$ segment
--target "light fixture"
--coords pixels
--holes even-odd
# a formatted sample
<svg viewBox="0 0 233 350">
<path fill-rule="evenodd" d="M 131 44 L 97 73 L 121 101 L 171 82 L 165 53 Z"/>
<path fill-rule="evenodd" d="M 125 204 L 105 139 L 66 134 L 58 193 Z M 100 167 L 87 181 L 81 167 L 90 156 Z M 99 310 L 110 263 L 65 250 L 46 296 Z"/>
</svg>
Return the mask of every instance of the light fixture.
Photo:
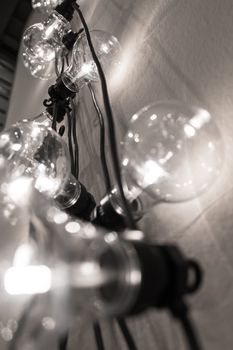
<svg viewBox="0 0 233 350">
<path fill-rule="evenodd" d="M 66 143 L 54 130 L 45 125 L 48 114 L 45 112 L 31 120 L 23 120 L 0 134 L 0 149 L 2 192 L 18 203 L 22 200 L 23 195 L 29 194 L 32 185 L 39 191 L 45 194 L 50 198 L 55 198 L 61 207 L 79 215 L 83 212 L 84 217 L 89 214 L 95 204 L 93 197 L 87 192 L 85 188 L 71 173 L 71 165 L 69 153 Z"/>
<path fill-rule="evenodd" d="M 55 77 L 55 58 L 64 55 L 66 51 L 65 46 L 62 41 L 63 37 L 71 30 L 70 22 L 73 15 L 73 8 L 70 0 L 65 0 L 62 4 L 57 6 L 55 10 L 51 12 L 49 16 L 41 23 L 34 24 L 25 30 L 23 37 L 23 61 L 26 68 L 28 68 L 33 76 L 42 79 L 49 79 Z"/>
<path fill-rule="evenodd" d="M 217 178 L 221 170 L 223 162 L 223 145 L 220 133 L 214 120 L 208 111 L 200 108 L 188 106 L 180 102 L 164 101 L 155 103 L 143 108 L 131 118 L 124 142 L 122 153 L 122 173 L 126 196 L 131 203 L 136 215 L 140 216 L 158 202 L 180 202 L 194 198 L 208 188 Z M 110 197 L 103 199 L 101 211 L 103 215 L 103 208 L 109 205 L 114 207 L 115 211 L 122 214 L 122 210 L 117 189 L 113 189 Z"/>
<path fill-rule="evenodd" d="M 99 81 L 98 71 L 92 57 L 87 40 L 85 35 L 83 34 L 76 42 L 73 48 L 71 64 L 62 76 L 62 80 L 66 87 L 72 91 L 77 92 L 87 81 L 92 82 Z M 119 42 L 116 37 L 104 31 L 98 30 L 94 30 L 90 32 L 93 44 L 97 55 L 105 72 L 106 73 L 120 62 L 120 54 L 121 50 Z"/>
</svg>

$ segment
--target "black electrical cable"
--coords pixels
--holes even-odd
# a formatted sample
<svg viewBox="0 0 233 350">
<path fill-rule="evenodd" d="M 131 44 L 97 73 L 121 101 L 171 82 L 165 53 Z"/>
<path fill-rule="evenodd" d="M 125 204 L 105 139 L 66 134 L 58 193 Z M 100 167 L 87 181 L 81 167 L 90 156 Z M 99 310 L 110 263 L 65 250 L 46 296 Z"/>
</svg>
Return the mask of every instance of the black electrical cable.
<svg viewBox="0 0 233 350">
<path fill-rule="evenodd" d="M 77 127 L 76 123 L 76 119 L 75 106 L 73 99 L 71 99 L 72 116 L 73 123 L 73 127 L 72 131 L 73 135 L 74 149 L 74 162 L 75 172 L 75 176 L 78 180 L 79 176 L 79 147 L 77 137 L 77 131 L 76 127 Z"/>
<path fill-rule="evenodd" d="M 62 335 L 61 335 L 59 339 L 58 350 L 65 350 L 67 349 L 68 341 L 68 332 L 66 332 Z"/>
<path fill-rule="evenodd" d="M 198 338 L 197 333 L 193 324 L 190 318 L 191 317 L 188 317 L 187 313 L 183 313 L 183 314 L 179 316 L 179 320 L 181 324 L 188 343 L 190 348 L 190 350 L 202 350 L 201 344 Z"/>
<path fill-rule="evenodd" d="M 124 319 L 117 318 L 117 322 L 121 331 L 123 335 L 129 350 L 137 350 L 137 347 L 134 340 L 132 335 Z"/>
<path fill-rule="evenodd" d="M 88 83 L 88 85 L 92 99 L 95 108 L 98 116 L 100 128 L 100 155 L 102 167 L 103 174 L 104 174 L 106 189 L 107 194 L 110 194 L 111 190 L 111 183 L 107 162 L 105 148 L 105 128 L 104 119 L 100 109 L 93 89 L 91 83 Z"/>
<path fill-rule="evenodd" d="M 121 172 L 119 160 L 118 155 L 116 137 L 114 121 L 111 108 L 105 76 L 102 67 L 96 54 L 92 42 L 89 30 L 86 22 L 80 9 L 78 4 L 72 3 L 74 8 L 78 14 L 82 23 L 93 59 L 93 60 L 96 65 L 99 75 L 101 83 L 103 99 L 105 111 L 108 122 L 108 130 L 109 142 L 113 164 L 114 170 L 119 191 L 124 212 L 125 212 L 127 224 L 129 228 L 133 229 L 137 229 L 135 221 L 132 214 L 130 206 L 125 196 L 121 176 Z"/>
<path fill-rule="evenodd" d="M 57 101 L 54 101 L 53 106 L 53 112 L 52 125 L 52 129 L 56 131 L 57 131 L 56 128 L 57 121 L 58 115 L 58 105 Z"/>
<path fill-rule="evenodd" d="M 72 116 L 71 116 L 69 108 L 67 108 L 67 112 L 68 130 L 68 143 L 70 156 L 71 162 L 71 171 L 74 176 L 75 176 L 75 171 L 74 154 L 72 140 L 72 128 L 75 127 L 71 124 L 73 124 L 72 120 Z"/>
<path fill-rule="evenodd" d="M 97 322 L 94 322 L 93 327 L 95 338 L 97 349 L 98 350 L 105 350 L 103 339 L 101 328 L 99 322 L 95 321 Z"/>
</svg>

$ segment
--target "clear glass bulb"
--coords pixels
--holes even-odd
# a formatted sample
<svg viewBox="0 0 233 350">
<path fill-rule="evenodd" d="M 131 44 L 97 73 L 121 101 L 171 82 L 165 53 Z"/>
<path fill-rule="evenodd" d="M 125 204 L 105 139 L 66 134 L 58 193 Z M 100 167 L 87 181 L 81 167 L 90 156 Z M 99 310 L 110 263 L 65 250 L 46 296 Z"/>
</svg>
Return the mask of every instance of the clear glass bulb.
<svg viewBox="0 0 233 350">
<path fill-rule="evenodd" d="M 213 118 L 208 111 L 200 108 L 187 106 L 179 102 L 163 101 L 143 108 L 131 118 L 128 131 L 125 137 L 124 143 L 122 167 L 122 173 L 129 198 L 134 199 L 141 195 L 149 197 L 154 202 L 158 201 L 175 202 L 185 201 L 193 198 L 208 188 L 217 178 L 221 170 L 223 163 L 223 144 L 219 130 Z"/>
<path fill-rule="evenodd" d="M 61 4 L 63 0 L 32 0 L 32 6 L 34 10 L 38 10 L 44 13 L 45 12 L 51 12 L 57 5 Z"/>
<path fill-rule="evenodd" d="M 35 191 L 30 206 L 31 230 L 33 229 L 33 237 L 36 237 L 36 243 L 31 239 L 14 245 L 14 249 L 5 261 L 0 263 L 0 301 L 1 311 L 0 320 L 5 324 L 10 318 L 17 324 L 27 302 L 34 296 L 38 296 L 38 305 L 25 321 L 22 337 L 17 340 L 17 347 L 23 348 L 21 341 L 25 345 L 33 343 L 33 350 L 40 349 L 42 338 L 34 336 L 39 334 L 41 324 L 57 328 L 56 332 L 60 333 L 70 327 L 77 316 L 84 315 L 91 320 L 101 317 L 110 317 L 126 311 L 136 300 L 141 275 L 136 253 L 129 243 L 121 242 L 115 233 L 106 234 L 88 223 L 83 223 L 62 211 L 40 194 Z M 12 239 L 6 233 L 7 240 Z"/>
<path fill-rule="evenodd" d="M 7 193 L 14 198 L 21 197 L 26 187 L 33 183 L 35 188 L 51 197 L 55 197 L 63 190 L 65 186 L 70 180 L 70 159 L 67 147 L 63 140 L 55 131 L 41 123 L 41 117 L 43 121 L 43 116 L 39 116 L 33 121 L 24 120 L 12 126 L 12 127 L 0 134 L 0 156 L 1 170 L 4 180 L 1 187 Z"/>
<path fill-rule="evenodd" d="M 37 78 L 44 79 L 48 79 L 52 78 L 56 76 L 55 69 L 55 59 L 57 55 L 62 55 L 65 49 L 62 40 L 63 36 L 71 29 L 70 23 L 61 15 L 54 10 L 47 18 L 44 22 L 35 24 L 31 26 L 24 32 L 23 39 L 23 60 L 25 67 L 29 69 L 32 75 Z"/>
<path fill-rule="evenodd" d="M 135 219 L 140 218 L 149 209 L 158 202 L 180 202 L 193 199 L 207 189 L 216 179 L 220 173 L 223 165 L 224 149 L 220 132 L 212 116 L 206 110 L 186 105 L 180 102 L 172 101 L 162 101 L 143 108 L 130 119 L 128 131 L 124 140 L 122 152 L 122 172 L 125 194 L 131 204 Z M 118 190 L 114 188 L 109 198 L 115 211 L 124 215 Z"/>
<path fill-rule="evenodd" d="M 92 57 L 87 40 L 85 35 L 81 35 L 76 42 L 73 49 L 71 64 L 61 77 L 63 82 L 69 90 L 76 92 L 81 88 L 82 88 L 85 83 L 89 81 L 95 82 L 99 80 L 98 72 L 95 64 Z M 98 58 L 106 74 L 109 69 L 119 64 L 121 48 L 117 38 L 106 32 L 98 30 L 92 30 L 91 35 L 92 41 Z"/>
</svg>

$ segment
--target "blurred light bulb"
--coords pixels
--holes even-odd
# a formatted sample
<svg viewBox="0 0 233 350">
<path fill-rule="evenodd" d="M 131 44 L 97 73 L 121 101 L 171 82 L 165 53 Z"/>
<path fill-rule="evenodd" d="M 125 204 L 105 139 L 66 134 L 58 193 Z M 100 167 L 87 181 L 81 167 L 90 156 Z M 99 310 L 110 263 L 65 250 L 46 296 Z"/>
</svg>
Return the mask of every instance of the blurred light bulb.
<svg viewBox="0 0 233 350">
<path fill-rule="evenodd" d="M 49 12 L 53 9 L 58 5 L 62 3 L 63 0 L 32 0 L 32 6 L 34 10 L 38 10 L 44 13 L 45 12 Z"/>
<path fill-rule="evenodd" d="M 24 33 L 23 38 L 23 60 L 25 67 L 29 69 L 32 75 L 37 78 L 44 79 L 48 79 L 52 78 L 56 76 L 55 69 L 55 59 L 57 55 L 63 55 L 65 48 L 62 42 L 63 36 L 68 33 L 71 28 L 69 21 L 56 11 L 53 11 L 47 18 L 44 22 L 40 23 L 34 24 L 27 29 Z"/>
<path fill-rule="evenodd" d="M 189 200 L 201 193 L 212 184 L 219 174 L 221 170 L 223 161 L 223 146 L 220 133 L 211 115 L 206 110 L 194 107 L 187 106 L 178 102 L 173 102 L 165 101 L 150 105 L 142 109 L 131 118 L 129 125 L 129 129 L 125 137 L 123 154 L 122 171 L 126 186 L 132 199 L 143 193 L 148 196 L 154 201 L 159 201 L 176 202 Z"/>
<path fill-rule="evenodd" d="M 109 317 L 126 311 L 132 304 L 137 296 L 140 279 L 140 271 L 136 255 L 128 243 L 120 241 L 116 233 L 106 234 L 89 223 L 82 222 L 66 214 L 49 201 L 42 195 L 35 191 L 30 208 L 30 218 L 38 239 L 35 244 L 34 240 L 19 242 L 15 248 L 15 253 L 6 258 L 6 254 L 4 249 L 4 259 L 0 265 L 0 300 L 1 314 L 0 319 L 2 323 L 11 318 L 18 323 L 24 307 L 30 296 L 39 296 L 38 303 L 27 315 L 25 322 L 25 334 L 21 334 L 23 339 L 17 337 L 17 347 L 22 341 L 25 345 L 30 340 L 36 343 L 41 341 L 35 337 L 35 329 L 39 332 L 41 323 L 48 323 L 59 332 L 66 330 L 71 325 L 75 318 L 81 314 L 93 319 L 97 317 Z M 7 234 L 7 227 L 5 227 L 6 233 L 6 239 L 3 243 L 12 238 Z M 42 349 L 38 344 L 34 344 L 33 349 Z M 0 251 L 5 247 L 1 244 Z M 63 220 L 58 220 L 59 216 Z"/>
<path fill-rule="evenodd" d="M 92 57 L 87 40 L 85 35 L 83 34 L 76 42 L 73 48 L 72 59 L 71 64 L 62 76 L 62 80 L 66 87 L 73 92 L 77 92 L 86 82 L 90 81 L 95 82 L 99 80 L 98 72 L 95 64 Z M 91 36 L 94 48 L 98 58 L 103 67 L 106 74 L 109 69 L 119 64 L 121 48 L 117 38 L 106 32 L 98 30 L 91 31 Z"/>
</svg>

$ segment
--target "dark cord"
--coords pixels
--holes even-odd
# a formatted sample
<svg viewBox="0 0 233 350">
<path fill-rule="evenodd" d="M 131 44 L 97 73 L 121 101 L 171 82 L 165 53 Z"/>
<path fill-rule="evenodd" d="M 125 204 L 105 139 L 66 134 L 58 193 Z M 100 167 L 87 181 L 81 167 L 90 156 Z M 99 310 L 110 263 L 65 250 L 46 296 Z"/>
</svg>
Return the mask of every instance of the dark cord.
<svg viewBox="0 0 233 350">
<path fill-rule="evenodd" d="M 58 350 L 65 350 L 67 349 L 68 341 L 68 332 L 65 332 L 59 339 L 59 341 Z"/>
<path fill-rule="evenodd" d="M 134 340 L 132 335 L 124 319 L 117 319 L 117 322 L 121 331 L 123 335 L 129 350 L 137 350 L 137 347 Z"/>
<path fill-rule="evenodd" d="M 114 121 L 111 107 L 109 99 L 107 85 L 104 73 L 102 67 L 96 54 L 93 46 L 89 30 L 85 20 L 81 11 L 77 3 L 73 3 L 73 7 L 77 12 L 83 25 L 88 43 L 93 59 L 98 71 L 101 83 L 103 99 L 105 111 L 108 122 L 108 130 L 109 142 L 113 164 L 115 174 L 118 187 L 124 212 L 125 212 L 126 216 L 127 223 L 129 228 L 133 229 L 137 229 L 137 227 L 132 214 L 130 206 L 125 196 L 121 176 L 121 172 L 119 160 L 118 155 L 116 138 Z"/>
<path fill-rule="evenodd" d="M 95 338 L 97 349 L 98 350 L 105 350 L 103 339 L 101 328 L 99 322 L 95 322 L 93 325 L 93 327 Z"/>
<path fill-rule="evenodd" d="M 75 176 L 78 180 L 79 176 L 79 147 L 77 137 L 77 133 L 76 126 L 77 128 L 76 120 L 75 105 L 73 99 L 71 99 L 72 114 L 73 126 L 73 130 L 72 128 L 73 133 L 74 151 L 74 160 Z"/>
<path fill-rule="evenodd" d="M 190 350 L 201 350 L 202 348 L 200 342 L 198 338 L 197 333 L 193 324 L 190 318 L 191 317 L 188 317 L 187 313 L 183 313 L 179 318 L 181 324 L 185 335 L 190 348 Z"/>
<path fill-rule="evenodd" d="M 67 112 L 68 128 L 68 143 L 70 156 L 71 162 L 71 171 L 74 176 L 75 176 L 75 171 L 74 154 L 72 140 L 72 128 L 75 127 L 71 124 L 73 124 L 72 120 L 72 116 L 71 116 L 69 108 L 67 108 Z"/>
<path fill-rule="evenodd" d="M 58 105 L 57 101 L 54 101 L 53 106 L 53 114 L 52 125 L 52 129 L 56 131 L 56 127 L 58 115 Z"/>
<path fill-rule="evenodd" d="M 182 299 L 178 298 L 177 300 L 173 302 L 170 306 L 170 310 L 172 314 L 181 324 L 189 346 L 190 350 L 202 350 L 202 347 L 198 337 L 198 335 L 192 322 L 189 316 L 189 310 L 188 306 Z"/>
<path fill-rule="evenodd" d="M 106 188 L 106 192 L 110 195 L 111 189 L 111 182 L 106 158 L 105 143 L 105 128 L 104 119 L 98 104 L 94 91 L 92 87 L 91 83 L 87 83 L 91 94 L 92 100 L 98 116 L 100 128 L 100 155 L 102 167 L 102 170 L 104 175 Z"/>
</svg>

